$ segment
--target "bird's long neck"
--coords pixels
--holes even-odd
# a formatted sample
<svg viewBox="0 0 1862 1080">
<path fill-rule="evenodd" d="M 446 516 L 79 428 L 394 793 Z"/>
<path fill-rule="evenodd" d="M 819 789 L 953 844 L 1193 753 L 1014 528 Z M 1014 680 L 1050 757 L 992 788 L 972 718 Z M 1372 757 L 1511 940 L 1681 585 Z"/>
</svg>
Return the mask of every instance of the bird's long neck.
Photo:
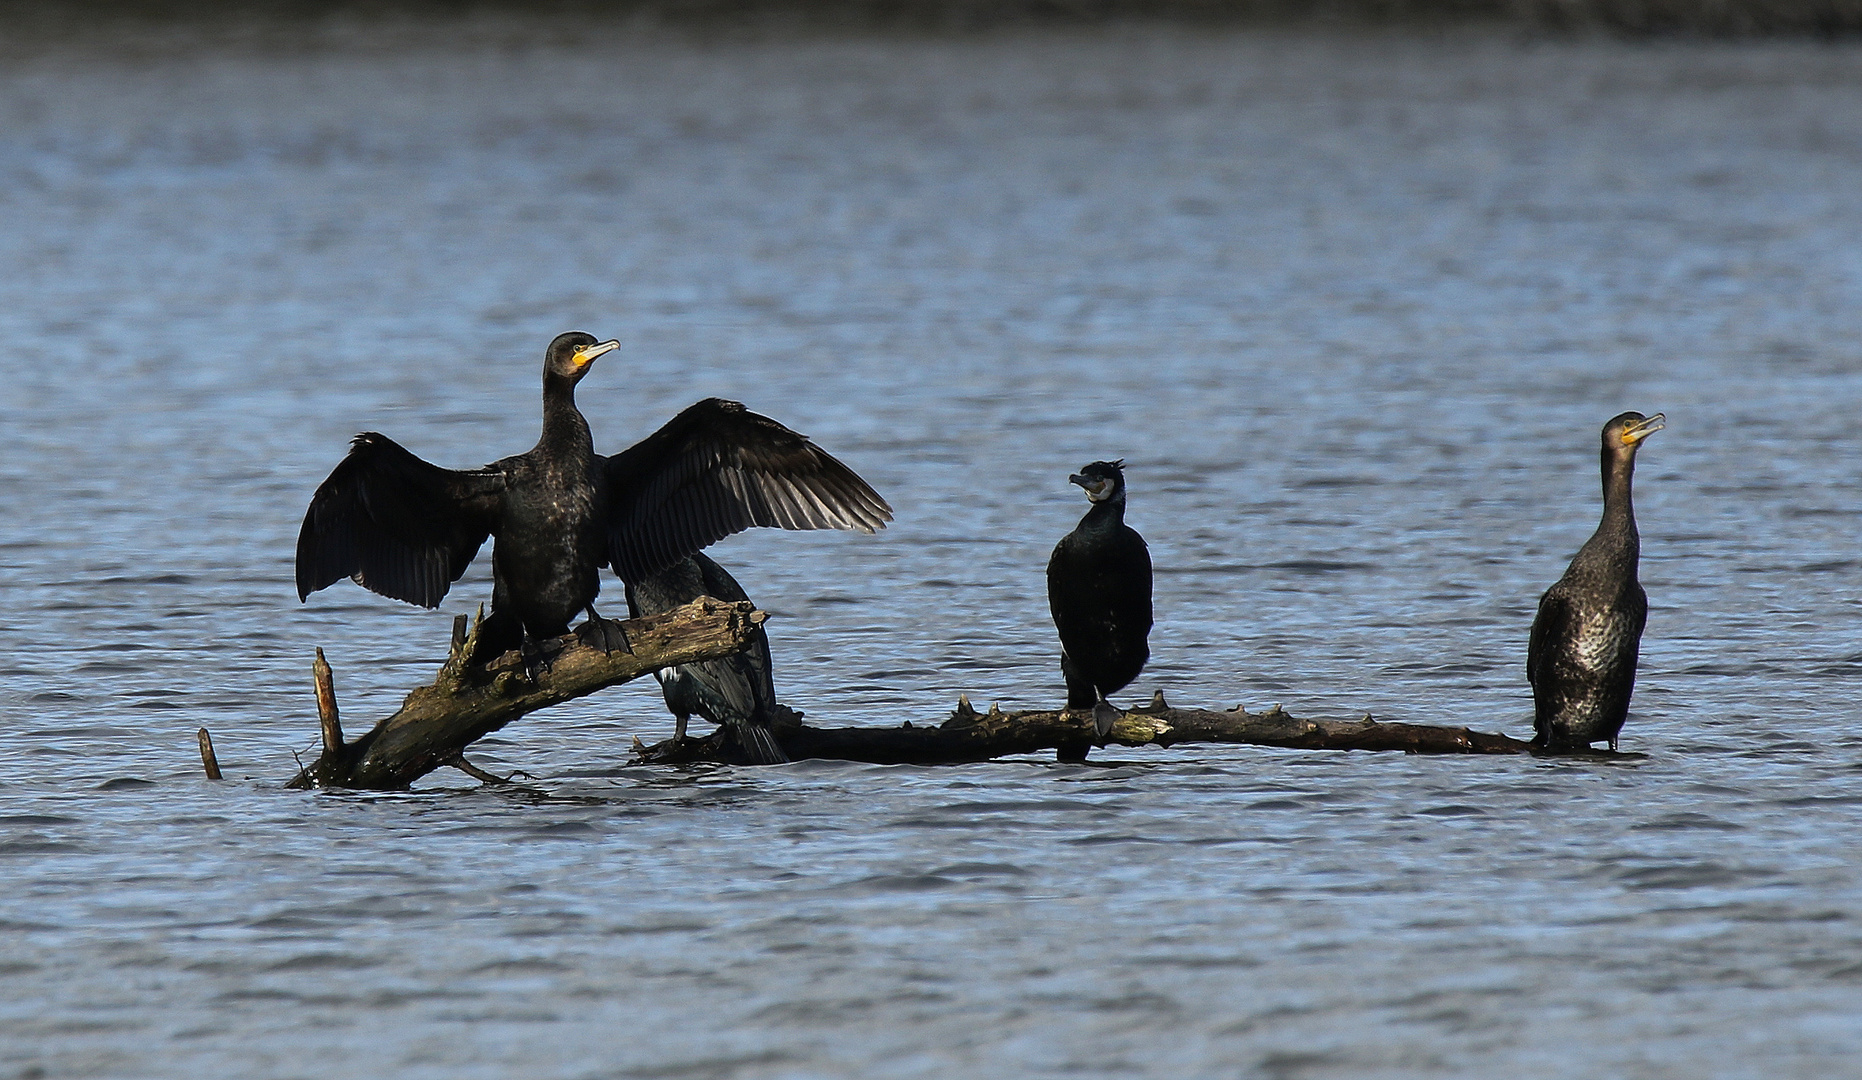
<svg viewBox="0 0 1862 1080">
<path fill-rule="evenodd" d="M 1079 528 L 1088 531 L 1111 531 L 1123 524 L 1126 502 L 1125 493 L 1121 491 L 1110 498 L 1092 503 L 1089 509 L 1079 522 Z"/>
<path fill-rule="evenodd" d="M 1598 528 L 1591 541 L 1585 545 L 1587 551 L 1596 547 L 1596 554 L 1632 563 L 1639 557 L 1639 537 L 1633 508 L 1632 487 L 1635 456 L 1633 449 L 1613 450 L 1605 447 L 1601 456 L 1604 503 L 1604 512 Z"/>
<path fill-rule="evenodd" d="M 544 383 L 543 425 L 538 447 L 560 452 L 581 452 L 584 456 L 593 454 L 591 434 L 585 419 L 576 407 L 573 382 L 547 374 Z"/>
</svg>

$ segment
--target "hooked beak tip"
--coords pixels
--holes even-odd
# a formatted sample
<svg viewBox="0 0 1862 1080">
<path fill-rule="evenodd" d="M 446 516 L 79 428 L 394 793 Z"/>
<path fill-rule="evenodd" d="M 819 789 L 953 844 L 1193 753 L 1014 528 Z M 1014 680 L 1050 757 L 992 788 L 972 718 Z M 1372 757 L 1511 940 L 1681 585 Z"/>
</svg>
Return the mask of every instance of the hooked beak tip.
<svg viewBox="0 0 1862 1080">
<path fill-rule="evenodd" d="M 1638 443 L 1652 434 L 1665 428 L 1665 414 L 1657 413 L 1645 419 L 1624 435 L 1625 441 L 1632 445 Z"/>
<path fill-rule="evenodd" d="M 585 368 L 591 364 L 596 357 L 620 347 L 618 340 L 612 339 L 608 341 L 582 347 L 576 350 L 572 356 L 572 362 L 578 370 Z"/>
</svg>

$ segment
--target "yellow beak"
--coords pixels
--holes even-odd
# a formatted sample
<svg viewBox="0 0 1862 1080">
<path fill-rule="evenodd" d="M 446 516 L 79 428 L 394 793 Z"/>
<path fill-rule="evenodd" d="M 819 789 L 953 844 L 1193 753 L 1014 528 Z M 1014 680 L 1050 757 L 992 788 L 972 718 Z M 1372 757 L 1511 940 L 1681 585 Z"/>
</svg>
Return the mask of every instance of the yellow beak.
<svg viewBox="0 0 1862 1080">
<path fill-rule="evenodd" d="M 618 340 L 611 340 L 576 349 L 572 356 L 572 362 L 579 368 L 586 366 L 599 356 L 620 347 Z"/>
<path fill-rule="evenodd" d="M 1665 414 L 1658 413 L 1645 419 L 1634 427 L 1625 431 L 1622 436 L 1622 441 L 1627 445 L 1633 445 L 1657 431 L 1662 430 L 1665 426 Z"/>
</svg>

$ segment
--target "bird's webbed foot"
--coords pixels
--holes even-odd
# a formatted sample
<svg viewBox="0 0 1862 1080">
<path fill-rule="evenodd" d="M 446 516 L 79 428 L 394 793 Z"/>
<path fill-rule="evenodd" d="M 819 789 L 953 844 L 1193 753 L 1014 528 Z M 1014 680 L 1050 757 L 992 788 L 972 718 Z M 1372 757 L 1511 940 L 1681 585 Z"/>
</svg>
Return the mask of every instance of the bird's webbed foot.
<svg viewBox="0 0 1862 1080">
<path fill-rule="evenodd" d="M 1094 705 L 1092 710 L 1096 734 L 1098 738 L 1103 739 L 1108 735 L 1119 718 L 1122 714 L 1117 708 L 1101 696 Z"/>
<path fill-rule="evenodd" d="M 588 619 L 574 631 L 584 644 L 611 654 L 617 652 L 633 653 L 632 648 L 621 622 L 601 617 L 590 604 L 587 608 Z"/>
<path fill-rule="evenodd" d="M 562 650 L 559 645 L 553 646 L 548 643 L 540 643 L 526 635 L 519 648 L 519 652 L 527 679 L 533 683 L 539 681 L 542 676 L 553 671 L 553 663 Z"/>
</svg>

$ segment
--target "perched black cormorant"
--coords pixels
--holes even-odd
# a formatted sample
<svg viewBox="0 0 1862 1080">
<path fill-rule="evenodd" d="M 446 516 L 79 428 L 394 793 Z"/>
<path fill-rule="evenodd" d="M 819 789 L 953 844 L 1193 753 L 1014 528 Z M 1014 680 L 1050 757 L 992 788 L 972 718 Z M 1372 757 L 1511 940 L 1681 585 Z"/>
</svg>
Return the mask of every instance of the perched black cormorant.
<svg viewBox="0 0 1862 1080">
<path fill-rule="evenodd" d="M 1602 430 L 1603 517 L 1596 531 L 1575 556 L 1565 574 L 1541 598 L 1529 641 L 1527 672 L 1535 703 L 1535 744 L 1556 749 L 1580 749 L 1605 739 L 1613 751 L 1628 711 L 1647 608 L 1646 594 L 1638 582 L 1639 540 L 1630 492 L 1638 443 L 1664 426 L 1664 416 L 1626 412 L 1610 420 Z"/>
<path fill-rule="evenodd" d="M 1147 638 L 1152 625 L 1152 567 L 1145 542 L 1137 532 L 1124 524 L 1126 490 L 1121 461 L 1089 463 L 1068 480 L 1083 487 L 1092 505 L 1073 531 L 1057 544 L 1047 568 L 1049 603 L 1062 645 L 1061 667 L 1068 687 L 1068 709 L 1093 709 L 1097 733 L 1103 738 L 1118 716 L 1105 697 L 1127 686 L 1139 675 L 1148 658 Z"/>
<path fill-rule="evenodd" d="M 735 402 L 712 398 L 691 405 L 654 433 L 612 458 L 595 454 L 588 425 L 574 403 L 574 389 L 595 358 L 620 346 L 583 333 L 565 333 L 549 344 L 544 365 L 542 435 L 533 450 L 472 470 L 446 470 L 423 461 L 381 434 L 364 432 L 313 496 L 297 541 L 296 577 L 300 600 L 346 576 L 382 595 L 435 608 L 489 535 L 494 537 L 492 610 L 482 629 L 473 662 L 568 632 L 569 621 L 585 610 L 591 617 L 582 630 L 605 648 L 626 647 L 616 624 L 594 613 L 601 566 L 611 565 L 624 581 L 638 581 L 717 540 L 754 526 L 875 531 L 892 518 L 889 505 L 851 470 L 796 432 Z"/>
<path fill-rule="evenodd" d="M 778 764 L 789 760 L 770 730 L 778 708 L 773 687 L 770 649 L 764 629 L 759 625 L 752 630 L 750 641 L 742 651 L 727 657 L 671 667 L 656 672 L 667 706 L 676 719 L 675 740 L 684 740 L 689 716 L 696 714 L 726 728 L 750 764 Z M 704 595 L 727 601 L 748 601 L 748 595 L 730 574 L 703 553 L 695 553 L 625 586 L 630 613 L 635 617 L 671 610 Z"/>
</svg>

